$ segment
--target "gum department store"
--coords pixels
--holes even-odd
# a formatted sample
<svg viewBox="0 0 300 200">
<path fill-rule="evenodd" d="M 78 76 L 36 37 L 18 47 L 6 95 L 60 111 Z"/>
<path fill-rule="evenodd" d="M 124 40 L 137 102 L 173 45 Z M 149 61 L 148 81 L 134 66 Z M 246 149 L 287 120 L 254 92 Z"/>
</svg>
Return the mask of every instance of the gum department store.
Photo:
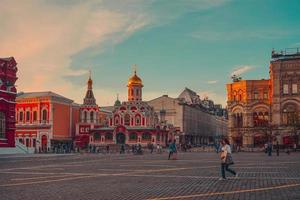
<svg viewBox="0 0 300 200">
<path fill-rule="evenodd" d="M 272 55 L 269 69 L 270 79 L 254 80 L 241 80 L 241 78 L 233 77 L 233 83 L 227 84 L 229 123 L 228 135 L 232 143 L 246 147 L 262 147 L 265 143 L 272 141 L 275 145 L 277 142 L 281 145 L 290 145 L 299 144 L 300 124 L 299 125 L 300 109 L 300 53 L 298 48 L 292 52 L 283 51 L 279 53 L 272 51 Z"/>
</svg>

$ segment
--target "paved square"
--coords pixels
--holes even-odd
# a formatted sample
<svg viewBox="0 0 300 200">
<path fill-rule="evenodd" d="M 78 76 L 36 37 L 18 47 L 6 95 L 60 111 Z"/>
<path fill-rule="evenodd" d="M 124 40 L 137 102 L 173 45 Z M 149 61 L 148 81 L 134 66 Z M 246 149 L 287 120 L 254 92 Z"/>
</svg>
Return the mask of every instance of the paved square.
<svg viewBox="0 0 300 200">
<path fill-rule="evenodd" d="M 164 154 L 124 155 L 84 154 L 64 155 L 52 155 L 12 156 L 0 156 L 0 196 L 2 200 L 17 199 L 27 200 L 38 199 L 154 199 L 158 200 L 187 199 L 255 199 L 259 200 L 266 199 L 289 199 L 293 200 L 300 199 L 300 154 L 295 152 L 290 155 L 282 154 L 278 157 L 274 156 L 270 157 L 263 153 L 240 153 L 232 155 L 236 163 L 233 167 L 240 175 L 236 178 L 227 174 L 228 180 L 220 182 L 220 165 L 219 156 L 215 153 L 180 153 L 177 160 L 166 160 L 168 154 Z"/>
</svg>

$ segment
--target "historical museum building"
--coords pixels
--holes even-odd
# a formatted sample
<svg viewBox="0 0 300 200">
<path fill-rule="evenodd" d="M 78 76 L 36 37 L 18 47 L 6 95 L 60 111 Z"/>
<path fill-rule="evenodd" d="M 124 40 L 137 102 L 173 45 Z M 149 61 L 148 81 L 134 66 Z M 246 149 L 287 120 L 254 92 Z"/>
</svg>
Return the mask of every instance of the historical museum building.
<svg viewBox="0 0 300 200">
<path fill-rule="evenodd" d="M 15 83 L 17 79 L 16 75 L 17 71 L 17 64 L 13 56 L 8 58 L 0 58 L 0 147 L 15 147 L 15 101 L 16 95 L 17 89 L 16 91 Z"/>
<path fill-rule="evenodd" d="M 134 74 L 128 81 L 127 88 L 128 86 L 128 101 L 123 102 L 121 103 L 118 99 L 113 108 L 112 113 L 108 116 L 107 121 L 107 126 L 103 126 L 99 128 L 96 127 L 91 130 L 90 144 L 93 145 L 121 144 L 125 144 L 129 145 L 136 144 L 146 145 L 150 143 L 154 144 L 158 144 L 165 145 L 169 139 L 173 139 L 173 129 L 165 125 L 158 120 L 158 115 L 150 105 L 146 102 L 142 100 L 142 90 L 143 86 L 142 81 L 137 75 L 135 70 Z"/>
<path fill-rule="evenodd" d="M 79 109 L 78 105 L 74 104 L 72 100 L 55 93 L 48 91 L 50 92 L 41 92 L 19 93 L 16 100 L 16 139 L 21 143 L 28 147 L 32 147 L 36 149 L 36 151 L 42 152 L 46 152 L 62 146 L 65 145 L 69 148 L 71 148 L 72 140 L 75 135 L 75 125 L 78 121 L 79 117 Z"/>
<path fill-rule="evenodd" d="M 269 69 L 270 79 L 264 80 L 243 80 L 234 76 L 233 83 L 227 84 L 229 123 L 229 139 L 235 144 L 247 147 L 262 147 L 266 142 L 271 141 L 284 145 L 299 144 L 299 140 L 300 94 L 300 55 L 299 51 L 292 53 L 283 52 L 277 53 L 273 50 Z"/>
<path fill-rule="evenodd" d="M 213 101 L 209 100 L 208 98 L 200 99 L 199 95 L 195 92 L 187 88 L 185 88 L 180 95 L 176 98 L 169 97 L 168 95 L 164 95 L 155 99 L 148 101 L 148 104 L 152 106 L 156 112 L 160 112 L 160 110 L 165 110 L 165 119 L 169 124 L 173 124 L 176 129 L 178 130 L 180 143 L 201 144 L 208 144 L 217 142 L 221 138 L 227 136 L 227 114 L 225 109 L 222 109 L 222 105 L 215 105 Z"/>
</svg>

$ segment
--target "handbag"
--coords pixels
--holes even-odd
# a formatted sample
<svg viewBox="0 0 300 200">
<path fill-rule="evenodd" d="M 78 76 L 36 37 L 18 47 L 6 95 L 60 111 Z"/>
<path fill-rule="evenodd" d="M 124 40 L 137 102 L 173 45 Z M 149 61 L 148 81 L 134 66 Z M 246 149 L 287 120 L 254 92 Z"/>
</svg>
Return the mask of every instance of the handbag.
<svg viewBox="0 0 300 200">
<path fill-rule="evenodd" d="M 225 163 L 228 165 L 233 165 L 234 164 L 233 159 L 231 153 L 227 153 L 226 160 L 225 158 Z"/>
</svg>

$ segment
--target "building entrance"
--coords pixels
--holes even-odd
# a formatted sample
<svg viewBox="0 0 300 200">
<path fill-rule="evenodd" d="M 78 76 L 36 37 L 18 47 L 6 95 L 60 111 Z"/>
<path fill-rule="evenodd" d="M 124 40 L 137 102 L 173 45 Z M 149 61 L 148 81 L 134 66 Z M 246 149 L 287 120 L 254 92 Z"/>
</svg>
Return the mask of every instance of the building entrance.
<svg viewBox="0 0 300 200">
<path fill-rule="evenodd" d="M 120 132 L 118 134 L 117 132 L 116 139 L 116 143 L 119 144 L 125 144 L 125 140 L 126 138 L 124 133 Z"/>
</svg>

